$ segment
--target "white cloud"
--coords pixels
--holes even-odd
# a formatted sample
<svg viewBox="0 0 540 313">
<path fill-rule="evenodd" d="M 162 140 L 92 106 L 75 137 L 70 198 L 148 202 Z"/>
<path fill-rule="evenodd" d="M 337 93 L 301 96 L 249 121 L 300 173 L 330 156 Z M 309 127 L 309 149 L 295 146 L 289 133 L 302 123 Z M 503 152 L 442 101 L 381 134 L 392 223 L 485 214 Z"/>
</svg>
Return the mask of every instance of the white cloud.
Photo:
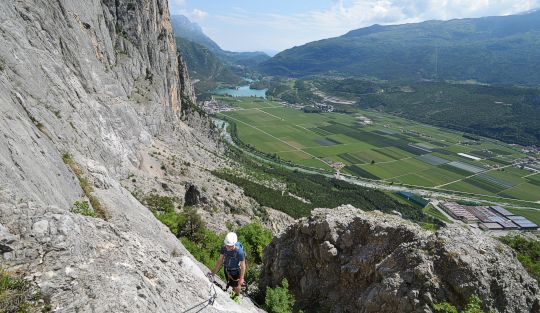
<svg viewBox="0 0 540 313">
<path fill-rule="evenodd" d="M 169 0 L 169 2 L 170 6 L 177 7 L 181 7 L 185 5 L 186 4 L 186 0 Z"/>
<path fill-rule="evenodd" d="M 191 17 L 197 19 L 202 19 L 208 15 L 208 13 L 199 9 L 194 9 L 190 14 L 189 12 L 189 17 Z"/>
<path fill-rule="evenodd" d="M 331 28 L 351 29 L 370 25 L 375 23 L 386 24 L 395 24 L 436 19 L 447 20 L 453 18 L 476 17 L 492 15 L 504 15 L 513 14 L 529 10 L 540 6 L 540 0 L 467 0 L 355 0 L 349 6 L 345 6 L 342 0 L 334 0 L 332 7 L 327 10 L 310 12 L 306 14 L 312 21 Z"/>
<path fill-rule="evenodd" d="M 315 10 L 297 14 L 270 14 L 258 12 L 251 12 L 238 8 L 233 8 L 227 13 L 215 17 L 215 22 L 220 23 L 221 27 L 208 28 L 211 36 L 228 48 L 245 50 L 250 49 L 247 45 L 251 45 L 251 49 L 284 49 L 311 41 L 341 35 L 351 30 L 376 24 L 398 24 L 416 22 L 434 19 L 448 20 L 454 18 L 476 17 L 494 15 L 505 15 L 518 13 L 540 7 L 540 0 L 353 0 L 346 3 L 342 0 L 332 0 L 330 7 L 325 10 Z M 236 42 L 236 38 L 242 38 L 242 41 Z"/>
<path fill-rule="evenodd" d="M 172 14 L 181 14 L 181 12 L 183 8 L 186 4 L 186 0 L 169 0 L 169 7 Z"/>
</svg>

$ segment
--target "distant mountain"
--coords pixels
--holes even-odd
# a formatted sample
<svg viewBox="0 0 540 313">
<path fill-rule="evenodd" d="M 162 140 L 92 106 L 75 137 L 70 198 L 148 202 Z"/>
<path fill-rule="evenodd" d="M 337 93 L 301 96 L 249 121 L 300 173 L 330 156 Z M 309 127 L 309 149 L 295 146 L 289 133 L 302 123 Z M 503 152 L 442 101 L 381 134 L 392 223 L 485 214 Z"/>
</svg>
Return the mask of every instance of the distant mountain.
<svg viewBox="0 0 540 313">
<path fill-rule="evenodd" d="M 540 11 L 533 11 L 524 14 L 500 17 L 490 17 L 444 21 L 429 21 L 421 23 L 389 26 L 376 25 L 352 31 L 343 36 L 314 42 L 284 51 L 260 65 L 259 69 L 268 74 L 298 76 L 327 73 L 338 73 L 387 79 L 434 79 L 457 80 L 475 80 L 488 83 L 513 84 L 540 84 L 540 18 Z"/>
<path fill-rule="evenodd" d="M 197 82 L 194 86 L 198 96 L 202 95 L 210 90 L 214 89 L 220 83 L 235 85 L 243 81 L 241 77 L 233 71 L 233 68 L 227 64 L 208 48 L 202 45 L 181 37 L 176 37 L 177 50 L 181 52 L 188 69 L 191 78 Z"/>
<path fill-rule="evenodd" d="M 246 67 L 253 67 L 271 58 L 265 52 L 233 52 L 224 50 L 204 33 L 201 27 L 197 24 L 192 22 L 186 17 L 182 15 L 173 15 L 171 18 L 174 34 L 178 37 L 182 37 L 207 48 L 222 60 L 233 65 L 238 65 Z"/>
<path fill-rule="evenodd" d="M 214 53 L 204 46 L 181 37 L 177 37 L 176 42 L 178 50 L 181 51 L 184 59 L 190 69 L 190 77 L 201 80 L 216 80 L 226 82 L 237 81 L 241 79 L 229 69 Z"/>
<path fill-rule="evenodd" d="M 192 22 L 186 17 L 182 15 L 171 15 L 171 21 L 172 25 L 175 36 L 184 38 L 213 50 L 217 51 L 221 49 L 217 43 L 216 43 L 205 34 L 202 29 L 198 24 Z"/>
<path fill-rule="evenodd" d="M 268 56 L 272 57 L 279 53 L 281 51 L 275 50 L 271 50 L 272 49 L 268 50 L 264 50 L 263 52 L 267 54 Z"/>
<path fill-rule="evenodd" d="M 225 59 L 237 65 L 248 67 L 258 66 L 257 65 L 270 59 L 270 56 L 263 52 L 237 52 L 223 51 L 219 55 Z"/>
</svg>

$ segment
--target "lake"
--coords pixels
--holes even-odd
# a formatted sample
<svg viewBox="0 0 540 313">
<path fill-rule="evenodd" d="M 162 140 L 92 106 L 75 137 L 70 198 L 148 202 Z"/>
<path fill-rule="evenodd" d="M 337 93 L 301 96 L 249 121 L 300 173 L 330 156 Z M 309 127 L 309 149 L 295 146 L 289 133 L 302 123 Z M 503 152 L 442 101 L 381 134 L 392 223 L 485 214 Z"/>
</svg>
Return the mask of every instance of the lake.
<svg viewBox="0 0 540 313">
<path fill-rule="evenodd" d="M 266 93 L 267 89 L 259 90 L 255 89 L 251 89 L 249 85 L 245 85 L 247 86 L 241 86 L 234 88 L 223 88 L 214 90 L 213 93 L 217 95 L 229 95 L 235 97 L 252 97 L 266 98 Z"/>
</svg>

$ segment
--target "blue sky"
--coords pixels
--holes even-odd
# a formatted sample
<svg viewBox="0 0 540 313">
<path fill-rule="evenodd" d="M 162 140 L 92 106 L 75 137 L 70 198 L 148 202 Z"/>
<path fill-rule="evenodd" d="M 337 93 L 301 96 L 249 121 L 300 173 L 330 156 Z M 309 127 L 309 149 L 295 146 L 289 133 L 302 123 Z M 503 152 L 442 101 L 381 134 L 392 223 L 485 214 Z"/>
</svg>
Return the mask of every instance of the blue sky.
<svg viewBox="0 0 540 313">
<path fill-rule="evenodd" d="M 200 25 L 208 36 L 214 40 L 224 49 L 234 51 L 279 51 L 312 41 L 341 35 L 351 30 L 375 24 L 397 24 L 423 21 L 433 19 L 446 19 L 515 14 L 540 7 L 540 0 L 266 0 L 169 0 L 171 14 L 183 14 Z"/>
</svg>

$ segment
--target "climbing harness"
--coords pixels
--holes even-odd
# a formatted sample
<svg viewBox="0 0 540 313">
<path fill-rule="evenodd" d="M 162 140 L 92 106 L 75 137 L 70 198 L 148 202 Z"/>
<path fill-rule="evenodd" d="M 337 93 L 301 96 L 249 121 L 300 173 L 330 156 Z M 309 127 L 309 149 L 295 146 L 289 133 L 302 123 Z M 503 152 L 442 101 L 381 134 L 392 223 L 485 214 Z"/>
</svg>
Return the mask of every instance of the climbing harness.
<svg viewBox="0 0 540 313">
<path fill-rule="evenodd" d="M 228 284 L 225 288 L 215 280 L 215 276 L 212 275 L 212 279 L 211 296 L 213 293 L 213 297 L 209 300 L 208 304 L 212 305 L 216 297 L 217 299 L 217 293 L 215 289 L 216 285 L 220 287 L 223 291 L 227 292 L 230 286 Z M 248 288 L 247 284 L 240 287 L 244 289 L 243 295 L 240 296 L 246 297 L 251 300 L 252 304 L 253 304 L 258 308 L 262 310 L 264 310 L 263 309 L 252 296 L 250 296 L 248 292 Z"/>
<path fill-rule="evenodd" d="M 239 281 L 239 277 L 238 279 L 234 279 L 230 273 L 231 271 L 224 267 L 224 271 L 226 278 L 227 283 L 225 288 L 224 291 L 227 291 L 230 286 L 231 288 L 230 281 Z M 240 270 L 241 269 L 237 269 L 239 272 Z M 235 268 L 235 273 L 236 271 L 236 269 Z"/>
</svg>

